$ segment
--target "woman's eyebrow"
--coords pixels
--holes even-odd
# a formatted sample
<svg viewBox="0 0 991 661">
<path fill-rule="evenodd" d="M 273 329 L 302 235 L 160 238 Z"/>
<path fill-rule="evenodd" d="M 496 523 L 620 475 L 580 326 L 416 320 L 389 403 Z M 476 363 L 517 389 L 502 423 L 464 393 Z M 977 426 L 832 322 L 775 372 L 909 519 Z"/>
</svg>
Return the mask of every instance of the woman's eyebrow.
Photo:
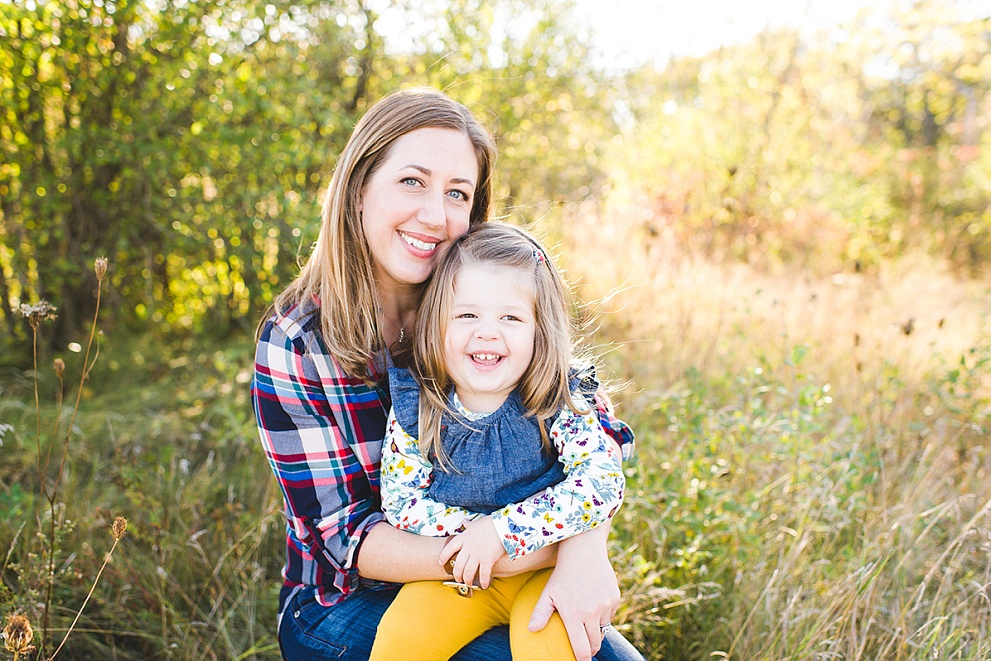
<svg viewBox="0 0 991 661">
<path fill-rule="evenodd" d="M 402 167 L 405 168 L 412 168 L 422 173 L 427 176 L 432 176 L 432 170 L 424 166 L 416 164 L 408 164 Z M 474 188 L 475 184 L 472 179 L 458 177 L 451 180 L 452 183 L 462 183 L 470 185 Z"/>
</svg>

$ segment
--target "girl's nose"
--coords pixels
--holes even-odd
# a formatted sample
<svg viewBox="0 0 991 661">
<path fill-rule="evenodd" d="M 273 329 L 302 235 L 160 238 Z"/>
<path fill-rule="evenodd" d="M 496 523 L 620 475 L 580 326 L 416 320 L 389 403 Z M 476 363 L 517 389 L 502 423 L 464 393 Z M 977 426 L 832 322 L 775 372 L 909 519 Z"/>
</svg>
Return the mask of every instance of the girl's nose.
<svg viewBox="0 0 991 661">
<path fill-rule="evenodd" d="M 484 340 L 497 339 L 498 335 L 498 332 L 491 323 L 480 320 L 476 328 L 475 333 L 476 338 Z"/>
</svg>

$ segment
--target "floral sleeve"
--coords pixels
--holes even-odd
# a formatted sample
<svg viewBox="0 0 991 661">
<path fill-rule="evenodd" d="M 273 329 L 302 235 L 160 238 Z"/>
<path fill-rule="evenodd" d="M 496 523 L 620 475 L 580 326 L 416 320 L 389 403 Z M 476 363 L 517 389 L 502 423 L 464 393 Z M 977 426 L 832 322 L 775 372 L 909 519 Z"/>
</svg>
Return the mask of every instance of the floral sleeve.
<svg viewBox="0 0 991 661">
<path fill-rule="evenodd" d="M 565 409 L 553 423 L 550 432 L 566 476 L 563 481 L 518 503 L 494 512 L 491 516 L 509 556 L 515 558 L 594 528 L 611 518 L 622 504 L 625 482 L 620 460 L 594 412 L 581 414 Z"/>
<path fill-rule="evenodd" d="M 462 524 L 481 515 L 460 507 L 450 507 L 429 497 L 432 466 L 421 454 L 417 440 L 408 434 L 396 421 L 394 413 L 390 412 L 381 463 L 381 488 L 382 508 L 388 521 L 397 528 L 421 535 L 438 537 L 452 535 L 463 530 Z"/>
</svg>

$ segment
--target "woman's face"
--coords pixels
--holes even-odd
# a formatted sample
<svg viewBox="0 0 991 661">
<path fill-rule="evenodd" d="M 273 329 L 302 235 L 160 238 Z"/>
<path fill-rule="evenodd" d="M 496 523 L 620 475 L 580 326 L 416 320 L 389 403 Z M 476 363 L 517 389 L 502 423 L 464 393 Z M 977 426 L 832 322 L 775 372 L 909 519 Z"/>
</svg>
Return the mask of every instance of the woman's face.
<svg viewBox="0 0 991 661">
<path fill-rule="evenodd" d="M 421 284 L 429 277 L 449 243 L 467 231 L 479 169 L 474 149 L 468 137 L 457 130 L 427 127 L 415 130 L 395 140 L 385 158 L 364 186 L 360 203 L 362 228 L 371 252 L 376 279 L 379 286 L 385 288 Z"/>
</svg>

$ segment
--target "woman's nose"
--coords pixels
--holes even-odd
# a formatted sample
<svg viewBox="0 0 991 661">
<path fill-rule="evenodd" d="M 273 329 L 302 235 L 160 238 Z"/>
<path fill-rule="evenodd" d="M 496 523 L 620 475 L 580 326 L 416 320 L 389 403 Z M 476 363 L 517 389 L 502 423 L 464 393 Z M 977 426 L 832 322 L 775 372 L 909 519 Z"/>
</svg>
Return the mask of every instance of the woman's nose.
<svg viewBox="0 0 991 661">
<path fill-rule="evenodd" d="M 423 204 L 418 214 L 418 218 L 425 226 L 433 228 L 440 228 L 446 225 L 447 220 L 446 215 L 443 196 L 441 193 L 432 193 L 424 198 Z"/>
</svg>

